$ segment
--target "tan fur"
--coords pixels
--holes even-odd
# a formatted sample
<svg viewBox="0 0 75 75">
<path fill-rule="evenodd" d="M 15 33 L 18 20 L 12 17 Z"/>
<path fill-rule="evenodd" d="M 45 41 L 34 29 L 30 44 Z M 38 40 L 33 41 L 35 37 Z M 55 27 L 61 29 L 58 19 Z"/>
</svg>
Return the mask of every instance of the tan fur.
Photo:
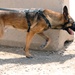
<svg viewBox="0 0 75 75">
<path fill-rule="evenodd" d="M 11 26 L 17 29 L 22 29 L 23 30 L 28 29 L 28 25 L 27 20 L 24 13 L 18 13 L 10 12 L 6 12 L 2 13 L 1 11 L 0 16 L 0 36 L 2 36 L 3 32 L 5 26 Z M 34 19 L 30 19 L 31 25 L 31 27 L 30 32 L 27 32 L 26 40 L 26 44 L 25 51 L 26 57 L 31 57 L 32 56 L 29 51 L 29 47 L 31 42 L 31 40 L 35 34 L 37 34 L 44 38 L 46 40 L 47 44 L 44 46 L 47 47 L 47 46 L 50 42 L 51 41 L 50 38 L 43 33 L 44 30 L 48 29 L 48 27 L 46 23 L 42 17 L 41 16 L 40 20 L 37 21 L 36 16 Z M 62 26 L 65 22 L 65 20 L 63 14 L 61 14 L 57 12 L 55 12 L 47 9 L 43 11 L 44 14 L 50 22 L 52 26 L 50 27 L 53 28 L 61 28 L 61 24 Z"/>
</svg>

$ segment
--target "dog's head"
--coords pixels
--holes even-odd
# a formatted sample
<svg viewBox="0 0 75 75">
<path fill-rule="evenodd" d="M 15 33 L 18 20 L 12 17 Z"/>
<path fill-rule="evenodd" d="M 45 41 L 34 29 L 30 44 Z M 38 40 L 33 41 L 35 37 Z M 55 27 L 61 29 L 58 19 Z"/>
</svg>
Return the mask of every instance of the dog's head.
<svg viewBox="0 0 75 75">
<path fill-rule="evenodd" d="M 69 15 L 67 6 L 64 6 L 63 11 L 64 18 L 64 22 L 63 29 L 67 31 L 68 33 L 72 35 L 73 34 L 75 33 L 72 31 L 75 31 L 75 23 L 73 19 L 71 19 L 73 18 L 69 16 L 71 15 Z"/>
</svg>

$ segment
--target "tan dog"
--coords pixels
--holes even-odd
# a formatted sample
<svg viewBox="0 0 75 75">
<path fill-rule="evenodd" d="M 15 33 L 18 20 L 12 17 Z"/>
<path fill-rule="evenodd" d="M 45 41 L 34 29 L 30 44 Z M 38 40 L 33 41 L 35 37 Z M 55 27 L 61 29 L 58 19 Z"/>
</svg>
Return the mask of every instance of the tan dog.
<svg viewBox="0 0 75 75">
<path fill-rule="evenodd" d="M 50 43 L 51 39 L 43 33 L 43 31 L 49 29 L 49 28 L 46 22 L 41 15 L 40 17 L 39 15 L 39 19 L 38 17 L 37 19 L 38 15 L 35 15 L 34 18 L 29 18 L 30 24 L 31 22 L 31 27 L 29 32 L 27 32 L 26 40 L 26 44 L 25 51 L 26 57 L 31 58 L 29 57 L 33 57 L 32 56 L 29 51 L 29 47 L 31 42 L 31 40 L 35 34 L 37 34 L 44 38 L 46 41 L 45 45 L 43 46 L 44 48 L 47 47 L 48 44 Z M 28 25 L 27 20 L 25 14 L 26 13 L 21 13 L 17 12 L 19 13 L 13 12 L 3 12 L 5 13 L 1 12 L 0 15 L 0 36 L 2 36 L 4 32 L 4 27 L 7 26 L 11 26 L 17 29 L 22 29 L 23 30 L 28 29 Z M 72 27 L 74 22 L 73 19 L 69 16 L 67 7 L 65 5 L 63 9 L 63 14 L 56 12 L 53 11 L 48 9 L 43 10 L 43 13 L 46 18 L 47 18 L 51 25 L 51 28 L 58 29 L 63 29 L 64 28 L 66 30 L 66 28 L 70 28 L 71 25 Z M 71 33 L 71 29 L 69 29 L 67 31 L 70 30 Z"/>
</svg>

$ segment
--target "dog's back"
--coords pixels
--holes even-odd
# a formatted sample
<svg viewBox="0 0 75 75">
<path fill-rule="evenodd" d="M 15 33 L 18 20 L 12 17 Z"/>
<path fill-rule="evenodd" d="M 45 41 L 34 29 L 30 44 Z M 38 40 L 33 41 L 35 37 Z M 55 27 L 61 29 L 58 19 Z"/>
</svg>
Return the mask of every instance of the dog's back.
<svg viewBox="0 0 75 75">
<path fill-rule="evenodd" d="M 19 13 L 15 12 L 0 12 L 0 24 L 3 24 L 4 26 L 8 25 L 12 26 L 16 28 L 23 29 L 27 29 L 28 27 L 27 18 L 26 17 L 26 13 L 24 12 L 17 12 Z M 32 15 L 32 13 L 29 13 L 29 19 L 31 24 L 32 24 L 34 20 L 36 15 Z"/>
</svg>

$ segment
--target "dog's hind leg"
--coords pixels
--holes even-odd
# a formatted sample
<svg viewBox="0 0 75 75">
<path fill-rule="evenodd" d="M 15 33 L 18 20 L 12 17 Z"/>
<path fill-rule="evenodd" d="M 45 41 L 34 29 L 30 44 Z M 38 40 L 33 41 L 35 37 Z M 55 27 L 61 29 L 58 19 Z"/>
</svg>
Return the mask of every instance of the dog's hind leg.
<svg viewBox="0 0 75 75">
<path fill-rule="evenodd" d="M 51 41 L 51 39 L 46 35 L 42 32 L 43 33 L 38 33 L 38 35 L 39 35 L 45 39 L 47 41 L 42 45 L 40 47 L 41 49 L 45 49 L 49 44 Z"/>
</svg>

